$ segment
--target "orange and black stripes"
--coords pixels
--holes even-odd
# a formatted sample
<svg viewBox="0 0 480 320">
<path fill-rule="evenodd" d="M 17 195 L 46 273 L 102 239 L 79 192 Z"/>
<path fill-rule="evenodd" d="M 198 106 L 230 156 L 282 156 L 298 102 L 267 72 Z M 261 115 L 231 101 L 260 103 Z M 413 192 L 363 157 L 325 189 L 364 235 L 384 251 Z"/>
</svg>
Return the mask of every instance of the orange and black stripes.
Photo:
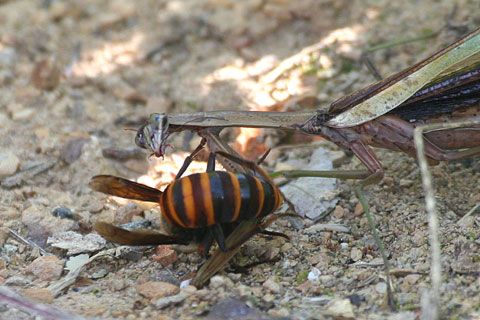
<svg viewBox="0 0 480 320">
<path fill-rule="evenodd" d="M 276 187 L 263 179 L 246 174 L 215 171 L 195 174 L 179 179 L 167 187 L 161 197 L 160 204 L 166 218 L 171 224 L 186 228 L 197 228 L 209 226 L 220 223 L 228 223 L 240 220 L 245 220 L 263 216 L 273 212 L 279 207 L 282 201 L 279 191 Z"/>
</svg>

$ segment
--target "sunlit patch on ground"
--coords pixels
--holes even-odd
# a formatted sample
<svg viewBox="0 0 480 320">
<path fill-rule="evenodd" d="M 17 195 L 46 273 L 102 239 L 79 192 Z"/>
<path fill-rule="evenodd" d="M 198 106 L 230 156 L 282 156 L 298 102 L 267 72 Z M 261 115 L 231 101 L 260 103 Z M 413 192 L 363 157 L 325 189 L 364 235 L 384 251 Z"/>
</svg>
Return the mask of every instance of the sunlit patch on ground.
<svg viewBox="0 0 480 320">
<path fill-rule="evenodd" d="M 136 179 L 136 182 L 161 190 L 163 190 L 171 183 L 182 166 L 186 157 L 191 153 L 185 152 L 177 152 L 170 155 L 165 155 L 164 159 L 152 157 L 149 160 L 150 168 L 147 174 L 142 175 Z M 192 161 L 188 168 L 182 177 L 195 173 L 206 172 L 206 161 Z M 132 200 L 121 198 L 114 196 L 110 196 L 118 205 L 123 206 Z M 144 209 L 157 207 L 158 204 L 152 203 L 140 202 L 134 201 L 137 203 Z"/>
<path fill-rule="evenodd" d="M 137 32 L 128 41 L 107 43 L 103 47 L 87 52 L 82 52 L 82 59 L 76 63 L 72 71 L 73 76 L 93 78 L 102 75 L 111 73 L 118 69 L 118 67 L 132 64 L 136 60 L 138 59 L 139 49 L 140 46 L 144 40 L 144 34 Z"/>
<path fill-rule="evenodd" d="M 324 53 L 321 49 L 330 46 L 336 45 L 338 51 L 347 55 L 352 53 L 352 48 L 359 40 L 359 33 L 363 30 L 359 25 L 334 30 L 318 42 L 279 63 L 280 59 L 274 55 L 266 55 L 251 63 L 237 60 L 230 64 L 216 70 L 204 78 L 204 82 L 211 85 L 216 82 L 229 81 L 234 81 L 239 89 L 245 92 L 247 109 L 253 111 L 288 111 L 300 97 L 315 97 L 318 91 L 318 80 L 331 78 L 335 73 L 333 62 L 328 54 Z M 247 157 L 252 158 L 259 156 L 267 149 L 260 137 L 262 130 L 255 128 L 241 128 L 234 142 L 235 149 Z"/>
<path fill-rule="evenodd" d="M 177 152 L 165 156 L 164 159 L 160 158 L 155 158 L 153 157 L 149 159 L 150 163 L 150 171 L 145 175 L 140 176 L 136 181 L 140 183 L 163 190 L 166 186 L 172 182 L 185 161 L 186 157 L 191 154 L 188 152 Z M 182 176 L 187 176 L 194 173 L 205 172 L 206 170 L 206 162 L 202 161 L 192 161 L 187 170 Z"/>
</svg>

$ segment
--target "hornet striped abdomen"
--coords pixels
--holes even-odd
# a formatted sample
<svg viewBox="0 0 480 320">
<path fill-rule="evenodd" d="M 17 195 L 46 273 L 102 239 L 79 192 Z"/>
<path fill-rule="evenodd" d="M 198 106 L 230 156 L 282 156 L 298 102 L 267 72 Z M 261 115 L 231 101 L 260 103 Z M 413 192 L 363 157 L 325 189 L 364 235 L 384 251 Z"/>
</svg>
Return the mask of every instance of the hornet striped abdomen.
<svg viewBox="0 0 480 320">
<path fill-rule="evenodd" d="M 261 178 L 245 174 L 220 171 L 213 171 L 204 173 L 198 173 L 180 179 L 171 184 L 165 189 L 160 198 L 160 204 L 165 217 L 170 224 L 185 228 L 197 228 L 210 226 L 215 224 L 230 223 L 235 221 L 252 219 L 264 216 L 275 211 L 282 204 L 282 198 L 277 188 L 272 184 Z"/>
<path fill-rule="evenodd" d="M 181 178 L 191 160 L 192 156 L 187 159 L 177 175 L 176 180 L 169 185 L 164 191 L 118 177 L 107 175 L 101 175 L 93 177 L 89 185 L 93 189 L 104 193 L 129 199 L 159 203 L 164 217 L 170 225 L 179 229 L 174 235 L 161 234 L 146 230 L 130 231 L 98 220 L 95 225 L 96 231 L 108 240 L 122 244 L 135 245 L 162 244 L 185 244 L 196 242 L 204 245 L 206 255 L 213 240 L 216 240 L 221 250 L 225 251 L 229 250 L 225 242 L 225 234 L 227 237 L 242 220 L 256 220 L 276 211 L 283 201 L 281 194 L 267 174 L 255 163 L 225 152 L 217 152 L 222 156 L 251 170 L 256 175 L 219 171 L 215 171 L 215 153 L 211 153 L 207 166 L 207 172 L 194 174 Z M 286 236 L 282 234 L 267 231 L 263 229 L 277 219 L 280 215 L 276 217 L 263 222 L 259 221 L 245 233 L 243 237 L 233 244 L 233 248 L 241 244 L 257 233 Z"/>
</svg>

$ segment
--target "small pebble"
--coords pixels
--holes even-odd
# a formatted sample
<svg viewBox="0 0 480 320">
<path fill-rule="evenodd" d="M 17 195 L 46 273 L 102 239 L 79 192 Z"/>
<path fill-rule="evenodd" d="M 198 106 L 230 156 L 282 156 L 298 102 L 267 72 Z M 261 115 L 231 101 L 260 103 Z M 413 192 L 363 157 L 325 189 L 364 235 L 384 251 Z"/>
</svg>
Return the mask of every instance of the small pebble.
<svg viewBox="0 0 480 320">
<path fill-rule="evenodd" d="M 83 146 L 89 141 L 87 138 L 75 138 L 66 142 L 62 148 L 60 158 L 67 164 L 71 164 L 78 160 L 78 159 L 81 155 Z"/>
<path fill-rule="evenodd" d="M 325 307 L 325 314 L 329 315 L 335 318 L 336 319 L 354 319 L 356 318 L 353 310 L 353 306 L 350 301 L 349 299 L 343 299 L 335 298 L 335 299 L 329 302 Z"/>
<path fill-rule="evenodd" d="M 280 247 L 278 246 L 268 246 L 264 254 L 266 260 L 272 260 L 276 258 L 279 255 L 280 251 Z"/>
<path fill-rule="evenodd" d="M 472 194 L 468 200 L 468 204 L 469 206 L 473 206 L 477 204 L 479 201 L 480 203 L 480 194 Z M 1 120 L 0 123 L 1 125 Z"/>
<path fill-rule="evenodd" d="M 401 187 L 408 187 L 412 186 L 414 182 L 413 180 L 405 179 L 401 179 L 399 183 Z"/>
<path fill-rule="evenodd" d="M 42 127 L 34 130 L 35 137 L 40 140 L 42 139 L 46 139 L 48 138 L 50 134 L 50 130 L 48 128 Z"/>
<path fill-rule="evenodd" d="M 10 120 L 6 114 L 2 112 L 0 112 L 0 127 L 4 128 L 8 126 L 7 125 L 10 121 Z"/>
<path fill-rule="evenodd" d="M 261 311 L 253 307 L 246 304 L 245 302 L 238 299 L 230 298 L 225 298 L 220 300 L 214 305 L 210 308 L 210 312 L 208 316 L 209 319 L 267 319 L 266 315 Z"/>
<path fill-rule="evenodd" d="M 158 262 L 164 267 L 165 267 L 177 261 L 177 257 L 176 253 L 170 246 L 164 245 L 160 245 L 155 248 L 155 252 L 154 261 Z"/>
<path fill-rule="evenodd" d="M 99 270 L 95 272 L 91 273 L 91 279 L 100 279 L 105 277 L 108 273 L 108 271 L 107 270 L 102 268 L 102 269 Z"/>
<path fill-rule="evenodd" d="M 63 207 L 58 207 L 54 209 L 52 213 L 54 217 L 58 217 L 62 219 L 73 219 L 74 217 L 72 212 L 69 208 Z"/>
<path fill-rule="evenodd" d="M 7 177 L 12 175 L 16 172 L 20 165 L 20 161 L 18 157 L 12 153 L 0 153 L 0 178 Z"/>
<path fill-rule="evenodd" d="M 313 281 L 318 279 L 321 274 L 320 270 L 314 267 L 315 268 L 312 268 L 307 277 L 308 280 Z"/>
<path fill-rule="evenodd" d="M 60 67 L 58 63 L 54 57 L 51 57 L 37 61 L 31 73 L 31 81 L 37 89 L 46 90 L 53 90 L 59 83 L 61 75 Z"/>
<path fill-rule="evenodd" d="M 99 317 L 105 313 L 108 309 L 107 307 L 103 306 L 93 306 L 89 308 L 88 308 L 84 311 L 84 315 L 90 318 L 91 317 L 95 317 L 95 318 Z"/>
<path fill-rule="evenodd" d="M 412 274 L 405 276 L 404 281 L 412 285 L 416 283 L 421 277 L 421 275 L 419 274 Z"/>
<path fill-rule="evenodd" d="M 306 293 L 310 292 L 313 286 L 312 283 L 312 281 L 308 280 L 306 280 L 296 287 L 296 291 L 297 290 L 301 292 Z"/>
<path fill-rule="evenodd" d="M 15 66 L 17 59 L 17 54 L 15 49 L 16 48 L 4 46 L 0 51 L 0 67 L 9 68 L 11 68 Z"/>
<path fill-rule="evenodd" d="M 318 255 L 319 259 L 318 263 L 315 264 L 316 267 L 320 269 L 322 269 L 327 268 L 332 260 L 332 257 L 323 252 Z"/>
<path fill-rule="evenodd" d="M 311 265 L 315 265 L 322 261 L 323 257 L 324 256 L 320 253 L 314 255 L 309 258 L 308 259 L 308 263 Z"/>
<path fill-rule="evenodd" d="M 57 248 L 68 250 L 66 255 L 75 255 L 80 253 L 91 252 L 95 252 L 104 248 L 106 244 L 106 240 L 99 235 L 94 233 L 90 233 L 85 235 L 72 231 L 66 231 L 57 233 L 53 236 L 47 239 L 47 244 Z"/>
<path fill-rule="evenodd" d="M 271 294 L 266 294 L 263 296 L 263 300 L 266 302 L 272 302 L 276 300 L 275 296 Z"/>
<path fill-rule="evenodd" d="M 345 211 L 343 207 L 341 206 L 336 206 L 333 212 L 333 216 L 338 219 L 340 219 L 344 217 Z"/>
<path fill-rule="evenodd" d="M 107 281 L 107 286 L 113 291 L 120 291 L 124 289 L 128 286 L 128 284 L 126 280 L 117 278 L 114 278 L 109 281 Z"/>
<path fill-rule="evenodd" d="M 473 228 L 476 220 L 475 216 L 469 216 L 462 219 L 458 222 L 458 225 L 465 228 Z"/>
<path fill-rule="evenodd" d="M 174 305 L 178 304 L 182 302 L 186 299 L 186 295 L 181 293 L 173 296 L 160 298 L 156 300 L 154 304 L 155 304 L 156 307 L 161 309 Z"/>
<path fill-rule="evenodd" d="M 360 306 L 361 302 L 366 300 L 365 299 L 365 298 L 355 293 L 356 294 L 354 294 L 347 296 L 347 297 L 353 305 L 357 307 Z"/>
<path fill-rule="evenodd" d="M 28 120 L 34 115 L 35 111 L 33 108 L 18 108 L 20 109 L 16 109 L 12 112 L 11 117 L 13 121 L 21 121 Z"/>
<path fill-rule="evenodd" d="M 136 250 L 130 250 L 126 252 L 125 252 L 123 256 L 126 260 L 130 261 L 135 262 L 139 261 L 143 256 L 143 252 Z"/>
<path fill-rule="evenodd" d="M 361 260 L 363 256 L 363 254 L 361 250 L 357 248 L 352 248 L 350 255 L 350 258 L 354 261 L 356 262 Z"/>
<path fill-rule="evenodd" d="M 78 223 L 76 221 L 68 219 L 59 219 L 52 216 L 51 211 L 44 207 L 33 204 L 22 212 L 22 222 L 26 225 L 30 232 L 30 236 L 37 237 L 47 237 L 51 235 L 73 229 L 74 227 L 78 227 Z"/>
<path fill-rule="evenodd" d="M 282 246 L 280 250 L 282 253 L 286 253 L 291 249 L 293 248 L 293 244 L 289 242 L 288 242 L 283 245 Z"/>
<path fill-rule="evenodd" d="M 10 236 L 10 232 L 8 228 L 6 227 L 0 227 L 0 246 L 2 247 L 4 246 L 6 241 Z"/>
<path fill-rule="evenodd" d="M 358 202 L 355 207 L 354 212 L 354 216 L 359 216 L 363 214 L 364 213 L 364 209 L 361 203 L 359 202 Z"/>
<path fill-rule="evenodd" d="M 198 290 L 195 286 L 191 285 L 190 286 L 191 279 L 189 279 L 181 282 L 180 286 L 181 290 L 189 294 L 193 294 L 194 293 Z"/>
<path fill-rule="evenodd" d="M 27 268 L 27 272 L 29 272 L 33 274 L 42 280 L 46 281 L 57 280 L 61 277 L 63 270 L 64 262 L 60 260 L 55 256 L 42 256 L 33 261 Z"/>
<path fill-rule="evenodd" d="M 328 274 L 326 275 L 322 275 L 319 277 L 319 281 L 326 287 L 329 287 L 336 282 L 335 277 L 332 275 Z"/>
<path fill-rule="evenodd" d="M 95 199 L 91 201 L 88 207 L 88 211 L 91 213 L 95 214 L 101 212 L 103 209 L 105 205 L 104 206 L 104 202 L 97 199 Z"/>
<path fill-rule="evenodd" d="M 387 176 L 383 178 L 382 183 L 383 184 L 390 187 L 394 186 L 395 182 L 393 178 Z"/>
<path fill-rule="evenodd" d="M 0 270 L 2 270 L 6 269 L 7 265 L 7 262 L 5 258 L 0 257 Z"/>
<path fill-rule="evenodd" d="M 233 288 L 234 286 L 233 282 L 228 278 L 224 276 L 218 275 L 214 275 L 210 280 L 210 288 L 215 289 L 223 288 L 226 289 Z"/>
<path fill-rule="evenodd" d="M 15 286 L 25 286 L 30 285 L 30 281 L 23 276 L 13 276 L 9 278 L 8 278 L 6 282 L 5 283 L 6 285 Z"/>
<path fill-rule="evenodd" d="M 11 272 L 7 269 L 0 269 L 0 281 L 4 282 L 5 280 L 6 279 L 10 277 Z M 2 263 L 1 259 L 0 261 L 0 265 Z"/>
<path fill-rule="evenodd" d="M 4 86 L 2 87 L 7 87 L 11 85 L 14 79 L 16 79 L 14 72 L 11 71 L 13 70 L 1 69 L 0 70 L 0 85 Z M 0 122 L 1 124 L 1 119 Z"/>
<path fill-rule="evenodd" d="M 18 252 L 18 246 L 16 245 L 9 244 L 5 244 L 4 248 L 6 253 L 14 253 Z"/>
<path fill-rule="evenodd" d="M 149 281 L 142 284 L 137 285 L 136 289 L 137 293 L 147 298 L 152 299 L 156 299 L 171 296 L 177 294 L 180 290 L 178 286 L 166 282 L 154 281 Z"/>
<path fill-rule="evenodd" d="M 270 292 L 278 294 L 281 290 L 281 288 L 280 284 L 276 282 L 274 277 L 270 277 L 263 283 L 263 287 L 264 287 L 270 291 Z"/>
<path fill-rule="evenodd" d="M 113 148 L 106 148 L 102 149 L 102 154 L 105 158 L 114 160 L 120 162 L 124 162 L 128 160 L 134 159 L 139 160 L 146 160 L 145 157 L 144 153 L 139 149 L 135 147 L 127 148 L 117 148 L 111 147 Z"/>
<path fill-rule="evenodd" d="M 334 168 L 338 167 L 344 163 L 346 161 L 347 157 L 345 152 L 341 150 L 337 151 L 331 151 L 329 152 L 329 156 L 332 162 Z"/>
<path fill-rule="evenodd" d="M 52 2 L 49 8 L 49 10 L 50 16 L 52 20 L 60 20 L 65 17 L 68 16 L 69 12 L 71 9 L 71 7 L 65 3 L 60 1 L 54 1 L 56 2 Z"/>
<path fill-rule="evenodd" d="M 411 239 L 415 246 L 419 247 L 426 243 L 426 237 L 424 232 L 420 230 L 416 229 L 414 233 L 412 238 Z"/>
<path fill-rule="evenodd" d="M 387 289 L 387 284 L 384 282 L 380 282 L 375 286 L 375 290 L 379 293 L 382 294 L 386 293 Z"/>
<path fill-rule="evenodd" d="M 283 319 L 287 319 L 291 318 L 290 313 L 291 311 L 288 309 L 290 308 L 282 308 L 278 309 L 270 309 L 268 312 L 268 314 L 274 318 Z"/>
<path fill-rule="evenodd" d="M 201 289 L 197 291 L 195 296 L 201 299 L 207 299 L 207 298 L 210 294 L 210 290 L 209 290 L 205 288 L 204 288 L 202 289 Z"/>
<path fill-rule="evenodd" d="M 37 288 L 34 288 L 24 289 L 23 294 L 24 296 L 35 301 L 43 303 L 48 303 L 48 304 L 52 303 L 54 299 L 53 294 L 49 289 L 45 288 L 35 289 Z"/>
</svg>

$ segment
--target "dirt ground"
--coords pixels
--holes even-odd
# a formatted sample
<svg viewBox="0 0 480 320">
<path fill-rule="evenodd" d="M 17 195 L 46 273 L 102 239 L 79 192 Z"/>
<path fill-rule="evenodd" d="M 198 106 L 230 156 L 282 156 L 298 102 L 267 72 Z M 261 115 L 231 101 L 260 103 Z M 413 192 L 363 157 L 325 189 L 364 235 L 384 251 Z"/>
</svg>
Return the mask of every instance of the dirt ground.
<svg viewBox="0 0 480 320">
<path fill-rule="evenodd" d="M 79 236 L 94 233 L 92 225 L 98 218 L 118 224 L 159 217 L 158 209 L 108 197 L 87 188 L 92 175 L 113 174 L 151 184 L 167 184 L 199 139 L 181 133 L 170 138 L 174 148 L 163 160 L 150 158 L 133 144 L 135 133 L 124 128 L 137 129 L 152 112 L 177 113 L 216 110 L 265 110 L 288 111 L 327 106 L 335 100 L 374 81 L 359 57 L 368 46 L 417 37 L 449 24 L 435 37 L 375 52 L 372 57 L 384 77 L 409 66 L 459 38 L 465 32 L 480 25 L 478 0 L 407 1 L 365 0 L 262 0 L 108 1 L 0 0 L 0 260 L 0 281 L 3 287 L 84 318 L 167 319 L 192 319 L 202 317 L 213 319 L 416 319 L 429 310 L 422 296 L 430 286 L 430 251 L 425 200 L 417 163 L 403 154 L 377 150 L 387 174 L 381 183 L 367 188 L 366 195 L 393 268 L 392 277 L 396 311 L 385 306 L 386 284 L 380 256 L 366 219 L 359 209 L 352 182 L 337 181 L 335 210 L 316 222 L 306 219 L 298 224 L 283 219 L 271 227 L 290 236 L 289 242 L 281 238 L 256 237 L 248 242 L 234 260 L 241 265 L 264 258 L 275 258 L 276 262 L 258 265 L 242 273 L 230 266 L 203 289 L 187 286 L 178 291 L 183 280 L 189 279 L 203 261 L 198 254 L 169 253 L 170 261 L 165 262 L 164 247 L 104 254 L 86 265 L 71 284 L 56 292 L 55 286 L 68 276 L 63 264 L 82 250 L 92 256 L 114 246 L 97 238 L 77 245 L 83 249 L 69 255 L 46 240 L 72 230 Z M 444 163 L 432 168 L 439 209 L 442 275 L 441 310 L 444 319 L 475 319 L 480 317 L 480 219 L 477 211 L 461 222 L 459 218 L 480 203 L 479 189 L 480 169 L 475 158 L 467 161 Z M 254 159 L 268 147 L 275 148 L 266 162 L 268 170 L 279 168 L 290 159 L 308 159 L 315 148 L 325 148 L 343 160 L 332 143 L 271 131 L 231 131 L 224 136 L 243 154 Z M 0 318 L 5 319 L 33 319 L 37 312 L 19 310 L 0 295 Z M 280 63 L 316 43 L 316 48 L 276 75 Z M 363 168 L 355 157 L 336 166 L 341 169 Z M 47 261 L 38 258 L 53 253 Z"/>
</svg>

